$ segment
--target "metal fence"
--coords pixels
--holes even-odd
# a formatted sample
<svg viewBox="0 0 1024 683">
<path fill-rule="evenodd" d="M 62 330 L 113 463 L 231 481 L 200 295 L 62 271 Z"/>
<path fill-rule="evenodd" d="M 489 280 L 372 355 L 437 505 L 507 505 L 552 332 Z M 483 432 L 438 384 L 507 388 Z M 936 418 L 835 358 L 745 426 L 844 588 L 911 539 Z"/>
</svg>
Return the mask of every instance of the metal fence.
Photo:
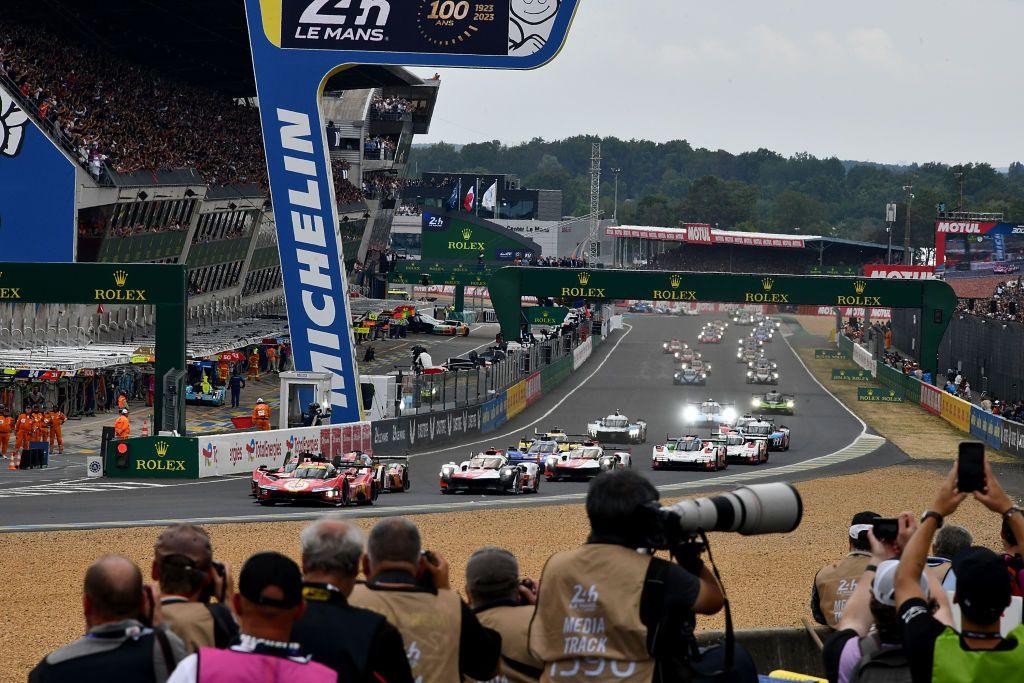
<svg viewBox="0 0 1024 683">
<path fill-rule="evenodd" d="M 1024 326 L 1016 322 L 1004 321 L 964 313 L 954 315 L 939 347 L 939 370 L 955 369 L 965 376 L 976 394 L 985 391 L 1003 400 L 1016 401 L 1024 398 Z M 893 340 L 897 348 L 916 359 L 919 355 L 915 347 L 920 324 L 920 312 L 915 310 L 893 310 Z"/>
<path fill-rule="evenodd" d="M 528 376 L 570 355 L 578 340 L 577 336 L 559 336 L 517 351 L 509 351 L 505 359 L 487 367 L 451 371 L 435 374 L 416 374 L 410 369 L 399 369 L 399 381 L 402 388 L 401 393 L 402 414 L 408 415 L 441 411 L 477 405 L 492 399 L 499 393 Z"/>
</svg>

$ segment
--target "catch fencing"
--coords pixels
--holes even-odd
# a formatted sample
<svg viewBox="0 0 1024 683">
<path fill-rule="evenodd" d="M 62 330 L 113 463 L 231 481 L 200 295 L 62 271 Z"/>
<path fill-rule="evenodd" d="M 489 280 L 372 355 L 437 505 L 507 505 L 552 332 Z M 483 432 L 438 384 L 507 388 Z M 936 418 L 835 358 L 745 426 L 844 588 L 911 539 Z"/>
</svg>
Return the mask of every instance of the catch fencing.
<svg viewBox="0 0 1024 683">
<path fill-rule="evenodd" d="M 875 359 L 874 375 L 878 383 L 894 391 L 907 402 L 916 404 L 931 413 L 943 418 L 959 431 L 971 435 L 993 447 L 1019 457 L 1024 457 L 1024 425 L 1004 419 L 926 382 L 917 379 Z M 836 338 L 839 349 L 854 358 L 871 353 L 867 348 L 855 343 L 843 335 Z"/>
</svg>

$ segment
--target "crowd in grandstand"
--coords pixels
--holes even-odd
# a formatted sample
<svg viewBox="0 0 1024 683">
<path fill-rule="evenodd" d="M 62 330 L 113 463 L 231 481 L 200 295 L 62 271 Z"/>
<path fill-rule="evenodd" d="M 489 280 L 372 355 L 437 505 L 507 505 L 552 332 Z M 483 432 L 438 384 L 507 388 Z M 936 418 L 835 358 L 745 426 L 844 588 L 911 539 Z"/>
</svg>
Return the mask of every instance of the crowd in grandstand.
<svg viewBox="0 0 1024 683">
<path fill-rule="evenodd" d="M 364 142 L 364 154 L 367 159 L 393 159 L 397 146 L 397 140 L 396 136 L 381 135 L 377 136 L 367 137 Z"/>
<path fill-rule="evenodd" d="M 588 267 L 588 262 L 586 258 L 564 257 L 558 257 L 551 256 L 535 258 L 528 263 L 532 266 L 547 267 L 580 268 L 584 268 Z"/>
<path fill-rule="evenodd" d="M 968 313 L 998 320 L 1024 323 L 1024 285 L 1019 278 L 997 284 L 990 298 L 984 299 L 958 299 L 957 312 Z"/>
<path fill-rule="evenodd" d="M 133 225 L 126 225 L 117 227 L 111 226 L 109 237 L 127 237 L 145 234 L 150 234 L 188 230 L 189 226 L 178 221 L 174 221 L 165 225 L 149 225 L 141 223 Z"/>
<path fill-rule="evenodd" d="M 377 94 L 371 102 L 370 107 L 371 116 L 380 119 L 400 119 L 407 114 L 411 114 L 414 110 L 415 106 L 410 100 L 398 97 L 383 97 Z"/>
<path fill-rule="evenodd" d="M 362 191 L 366 198 L 377 199 L 398 199 L 404 187 L 404 180 L 396 175 L 384 173 L 376 173 L 371 175 L 363 180 Z"/>
<path fill-rule="evenodd" d="M 807 274 L 813 266 L 819 266 L 820 254 L 815 250 L 737 245 L 730 248 L 726 245 L 709 246 L 685 244 L 655 255 L 643 263 L 638 263 L 636 267 L 656 269 L 724 272 L 776 273 L 781 274 Z M 838 267 L 855 266 L 860 270 L 864 260 L 848 264 L 839 259 L 828 259 L 828 265 Z"/>
</svg>

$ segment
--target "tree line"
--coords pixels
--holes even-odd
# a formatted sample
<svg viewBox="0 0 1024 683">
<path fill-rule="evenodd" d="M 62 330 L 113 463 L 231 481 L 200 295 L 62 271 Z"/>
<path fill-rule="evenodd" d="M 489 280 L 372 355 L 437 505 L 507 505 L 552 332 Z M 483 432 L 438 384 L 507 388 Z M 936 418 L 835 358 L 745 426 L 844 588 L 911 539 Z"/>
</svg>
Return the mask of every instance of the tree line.
<svg viewBox="0 0 1024 683">
<path fill-rule="evenodd" d="M 931 246 L 937 205 L 956 210 L 961 188 L 956 174 L 961 174 L 964 210 L 1003 212 L 1007 220 L 1024 220 L 1024 164 L 1015 161 L 1004 173 L 985 163 L 944 164 L 928 163 L 898 166 L 816 157 L 805 152 L 788 157 L 766 149 L 738 154 L 695 147 L 683 139 L 661 143 L 603 137 L 601 207 L 604 217 L 613 216 L 614 169 L 618 169 L 618 218 L 624 224 L 675 226 L 682 222 L 706 222 L 724 229 L 825 235 L 881 242 L 886 240 L 884 213 L 886 203 L 898 203 L 898 229 L 896 241 L 901 241 L 909 185 L 912 189 L 911 214 L 912 242 L 915 246 Z M 562 189 L 565 215 L 583 215 L 589 211 L 591 144 L 599 138 L 583 135 L 550 142 L 539 138 L 512 146 L 496 141 L 455 146 L 444 142 L 412 148 L 409 167 L 412 172 L 508 173 L 518 175 L 526 188 Z"/>
</svg>

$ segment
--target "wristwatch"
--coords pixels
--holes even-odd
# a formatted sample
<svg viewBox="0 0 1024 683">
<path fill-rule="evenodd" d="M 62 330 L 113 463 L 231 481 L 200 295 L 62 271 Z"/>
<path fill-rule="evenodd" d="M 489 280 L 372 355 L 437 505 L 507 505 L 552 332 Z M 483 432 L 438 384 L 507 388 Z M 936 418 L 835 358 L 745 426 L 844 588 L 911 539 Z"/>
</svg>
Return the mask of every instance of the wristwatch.
<svg viewBox="0 0 1024 683">
<path fill-rule="evenodd" d="M 1018 513 L 1024 513 L 1024 509 L 1021 508 L 1013 504 L 1007 511 L 1002 514 L 1003 520 L 1008 520 L 1013 514 Z"/>
<path fill-rule="evenodd" d="M 920 521 L 922 524 L 929 518 L 935 519 L 937 529 L 943 526 L 944 519 L 942 515 L 936 512 L 931 510 L 926 510 L 922 515 Z"/>
</svg>

